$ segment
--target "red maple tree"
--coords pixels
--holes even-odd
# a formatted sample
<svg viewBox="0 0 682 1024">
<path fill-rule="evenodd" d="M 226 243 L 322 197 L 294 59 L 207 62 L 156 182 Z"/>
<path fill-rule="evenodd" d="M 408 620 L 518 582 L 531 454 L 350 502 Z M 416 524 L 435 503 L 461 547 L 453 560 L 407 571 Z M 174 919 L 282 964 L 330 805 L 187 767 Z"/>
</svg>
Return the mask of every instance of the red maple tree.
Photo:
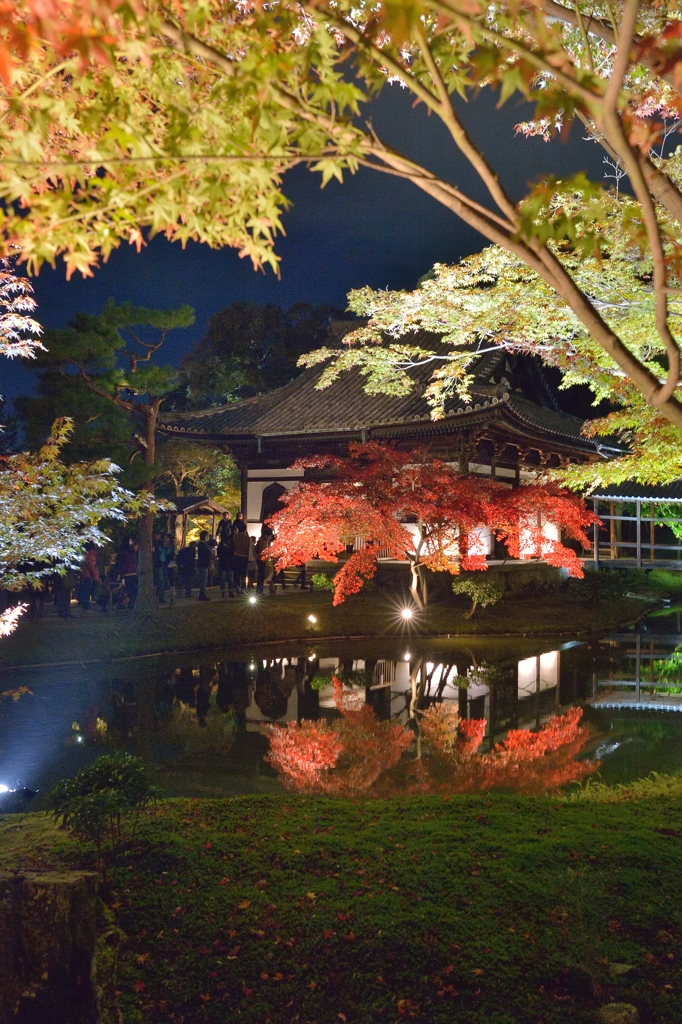
<svg viewBox="0 0 682 1024">
<path fill-rule="evenodd" d="M 359 590 L 374 574 L 379 556 L 409 562 L 414 602 L 423 607 L 427 597 L 425 569 L 457 574 L 460 570 L 486 569 L 486 558 L 479 550 L 478 529 L 486 526 L 504 541 L 513 557 L 539 557 L 551 564 L 565 566 L 571 575 L 583 576 L 582 567 L 575 553 L 560 542 L 546 537 L 545 524 L 552 523 L 588 548 L 589 542 L 584 530 L 597 519 L 579 498 L 557 488 L 532 485 L 511 489 L 490 479 L 460 473 L 449 464 L 430 457 L 426 449 L 399 450 L 391 445 L 352 443 L 348 457 L 322 456 L 299 461 L 294 466 L 315 472 L 321 479 L 304 481 L 281 499 L 284 507 L 269 520 L 277 536 L 267 554 L 276 559 L 278 569 L 319 557 L 333 563 L 352 545 L 360 543 L 334 577 L 334 605 Z"/>
</svg>

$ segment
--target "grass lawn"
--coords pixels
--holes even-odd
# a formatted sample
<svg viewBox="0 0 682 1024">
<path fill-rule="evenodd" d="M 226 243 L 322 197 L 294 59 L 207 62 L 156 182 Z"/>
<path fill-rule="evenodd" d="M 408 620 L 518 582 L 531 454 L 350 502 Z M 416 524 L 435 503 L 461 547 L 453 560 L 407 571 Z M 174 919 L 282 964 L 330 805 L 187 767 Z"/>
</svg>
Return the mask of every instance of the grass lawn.
<svg viewBox="0 0 682 1024">
<path fill-rule="evenodd" d="M 151 619 L 138 619 L 132 612 L 116 612 L 110 616 L 94 611 L 86 614 L 76 611 L 72 620 L 62 620 L 52 616 L 36 621 L 22 621 L 14 634 L 2 641 L 0 664 L 5 666 L 100 660 L 137 656 L 157 652 L 176 652 L 213 647 L 302 638 L 389 636 L 402 632 L 397 600 L 381 593 L 356 595 L 334 609 L 329 592 L 296 592 L 274 598 L 263 597 L 254 607 L 242 599 L 222 601 L 214 590 L 215 599 L 205 604 L 187 600 L 158 610 Z M 641 601 L 627 598 L 611 599 L 595 604 L 572 601 L 561 595 L 544 595 L 537 597 L 511 597 L 492 608 L 481 610 L 470 620 L 463 617 L 469 603 L 462 599 L 456 604 L 434 604 L 414 621 L 414 632 L 424 635 L 566 635 L 610 629 L 637 618 L 648 606 Z M 307 620 L 311 613 L 318 619 L 313 627 Z"/>
<path fill-rule="evenodd" d="M 216 1024 L 234 1020 L 250 1024 L 357 1024 L 408 1021 L 424 1024 L 588 1024 L 597 1006 L 613 1001 L 635 1003 L 643 1024 L 678 1024 L 682 1017 L 682 903 L 679 898 L 682 798 L 679 785 L 664 796 L 644 788 L 637 799 L 573 803 L 505 795 L 347 802 L 295 796 L 163 801 L 149 814 L 134 845 L 114 862 L 105 896 L 116 925 L 125 932 L 112 991 L 125 1024 Z M 37 813 L 0 821 L 0 868 L 83 862 L 84 850 Z"/>
</svg>

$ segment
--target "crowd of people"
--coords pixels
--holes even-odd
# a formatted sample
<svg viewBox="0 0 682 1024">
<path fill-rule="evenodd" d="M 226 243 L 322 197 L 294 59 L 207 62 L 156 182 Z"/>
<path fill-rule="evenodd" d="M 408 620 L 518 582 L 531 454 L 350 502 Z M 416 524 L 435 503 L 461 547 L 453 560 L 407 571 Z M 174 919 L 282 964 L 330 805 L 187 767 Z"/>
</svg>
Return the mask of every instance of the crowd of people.
<svg viewBox="0 0 682 1024">
<path fill-rule="evenodd" d="M 226 511 L 219 522 L 215 538 L 204 530 L 197 541 L 191 541 L 177 551 L 173 534 L 155 534 L 153 538 L 154 580 L 158 604 L 172 603 L 178 594 L 190 599 L 196 592 L 198 601 L 209 601 L 208 588 L 219 585 L 221 598 L 237 597 L 252 589 L 258 594 L 274 594 L 276 585 L 286 588 L 284 572 L 275 573 L 274 561 L 263 555 L 273 540 L 273 532 L 264 524 L 256 541 L 249 535 L 243 513 L 238 513 L 234 521 Z M 72 617 L 72 603 L 74 596 L 83 612 L 99 605 L 104 612 L 114 608 L 126 609 L 134 604 L 138 586 L 138 543 L 135 537 L 127 536 L 113 559 L 104 564 L 103 556 L 92 542 L 87 544 L 80 569 L 63 575 L 55 574 L 46 587 L 30 596 L 31 616 L 41 616 L 46 601 L 53 601 L 61 618 Z M 303 565 L 293 585 L 306 589 L 306 571 Z"/>
</svg>

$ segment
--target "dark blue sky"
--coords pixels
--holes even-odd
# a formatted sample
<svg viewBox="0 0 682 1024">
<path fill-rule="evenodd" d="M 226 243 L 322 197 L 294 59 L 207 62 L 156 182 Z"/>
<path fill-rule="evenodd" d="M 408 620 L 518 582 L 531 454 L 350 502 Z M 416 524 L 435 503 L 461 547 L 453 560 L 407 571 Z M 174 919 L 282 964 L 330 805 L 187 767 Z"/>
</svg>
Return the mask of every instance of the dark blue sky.
<svg viewBox="0 0 682 1024">
<path fill-rule="evenodd" d="M 320 191 L 319 176 L 297 167 L 286 175 L 284 191 L 294 205 L 283 217 L 287 236 L 278 240 L 282 276 L 279 282 L 269 270 L 259 274 L 233 250 L 216 251 L 190 242 L 186 249 L 157 237 L 139 254 L 125 243 L 91 278 L 66 281 L 63 266 L 45 267 L 34 281 L 39 321 L 47 326 L 64 326 L 76 311 L 99 312 L 109 297 L 161 309 L 187 303 L 196 308 L 196 325 L 169 338 L 162 361 L 176 365 L 204 332 L 209 316 L 233 301 L 274 302 L 286 307 L 295 302 L 334 303 L 344 308 L 346 292 L 355 287 L 410 288 L 434 262 L 452 262 L 481 248 L 484 240 L 447 210 L 405 181 L 363 169 L 340 185 L 335 181 Z M 512 125 L 531 116 L 528 108 L 512 101 L 499 111 L 489 90 L 468 104 L 458 103 L 461 114 L 477 143 L 484 149 L 514 199 L 520 198 L 529 184 L 547 171 L 566 176 L 585 169 L 593 179 L 601 178 L 603 152 L 596 144 L 583 141 L 578 125 L 567 142 L 515 137 Z M 455 148 L 442 124 L 420 107 L 413 109 L 410 94 L 393 85 L 367 108 L 379 136 L 482 201 L 487 201 L 484 188 Z M 3 360 L 0 392 L 9 397 L 31 390 L 34 373 Z"/>
</svg>

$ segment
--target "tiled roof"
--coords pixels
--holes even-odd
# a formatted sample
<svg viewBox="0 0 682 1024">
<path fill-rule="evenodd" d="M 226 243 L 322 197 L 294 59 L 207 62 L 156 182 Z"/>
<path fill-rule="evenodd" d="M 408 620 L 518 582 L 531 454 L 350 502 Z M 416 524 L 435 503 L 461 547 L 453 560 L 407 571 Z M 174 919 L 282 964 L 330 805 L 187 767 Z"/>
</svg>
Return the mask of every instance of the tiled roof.
<svg viewBox="0 0 682 1024">
<path fill-rule="evenodd" d="M 415 382 L 415 388 L 406 396 L 369 395 L 364 391 L 365 378 L 357 371 L 344 372 L 340 380 L 322 391 L 316 388 L 321 372 L 318 368 L 306 371 L 285 386 L 265 395 L 205 410 L 185 413 L 168 413 L 162 416 L 160 426 L 165 432 L 218 437 L 235 440 L 250 437 L 290 437 L 303 434 L 355 432 L 376 428 L 431 420 L 431 410 L 423 395 L 433 371 L 432 364 L 410 369 L 409 374 Z M 578 418 L 539 406 L 504 386 L 489 384 L 490 378 L 500 360 L 499 352 L 483 355 L 473 370 L 475 379 L 469 404 L 453 398 L 446 405 L 446 420 L 505 404 L 519 420 L 531 427 L 580 444 L 584 448 L 595 448 L 596 444 L 581 435 L 582 421 Z"/>
<path fill-rule="evenodd" d="M 177 512 L 183 513 L 200 509 L 203 507 L 211 511 L 219 512 L 228 511 L 224 506 L 214 500 L 207 497 L 191 496 L 181 496 L 170 499 L 173 503 Z"/>
<path fill-rule="evenodd" d="M 682 502 L 682 480 L 677 480 L 667 485 L 655 486 L 644 485 L 628 482 L 619 485 L 603 487 L 593 492 L 590 497 L 605 500 L 662 502 Z"/>
</svg>

